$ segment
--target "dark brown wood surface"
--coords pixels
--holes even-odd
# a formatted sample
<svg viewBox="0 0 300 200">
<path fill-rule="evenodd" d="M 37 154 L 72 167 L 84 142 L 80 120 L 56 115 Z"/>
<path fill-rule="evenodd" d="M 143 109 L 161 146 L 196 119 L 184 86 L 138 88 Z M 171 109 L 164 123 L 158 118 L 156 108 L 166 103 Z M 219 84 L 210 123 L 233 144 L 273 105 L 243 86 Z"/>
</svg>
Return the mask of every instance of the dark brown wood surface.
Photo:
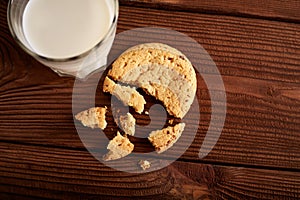
<svg viewBox="0 0 300 200">
<path fill-rule="evenodd" d="M 299 10 L 300 2 L 296 0 L 283 1 L 279 0 L 266 1 L 254 0 L 225 0 L 213 1 L 187 0 L 120 0 L 121 5 L 126 5 L 142 7 L 146 8 L 149 7 L 159 9 L 167 10 L 171 10 L 204 13 L 209 14 L 224 15 L 228 15 L 233 16 L 266 19 L 295 22 L 299 22 L 300 15 Z"/>
<path fill-rule="evenodd" d="M 0 199 L 117 199 L 121 198 L 158 199 L 300 199 L 300 28 L 299 1 L 238 1 L 234 0 L 222 1 L 145 0 L 120 0 L 120 14 L 117 33 L 139 27 L 158 26 L 172 29 L 187 34 L 203 46 L 214 60 L 222 76 L 226 90 L 227 100 L 227 114 L 224 128 L 217 144 L 207 157 L 199 160 L 198 153 L 209 125 L 211 113 L 211 103 L 207 88 L 199 75 L 197 97 L 200 105 L 201 117 L 197 134 L 192 144 L 184 154 L 173 164 L 158 171 L 137 175 L 117 171 L 103 165 L 89 154 L 80 140 L 75 128 L 72 113 L 72 95 L 74 78 L 60 78 L 53 72 L 36 61 L 21 50 L 11 37 L 6 20 L 7 0 L 2 0 L 0 6 L 0 169 Z M 105 142 L 98 146 L 107 146 Z"/>
</svg>

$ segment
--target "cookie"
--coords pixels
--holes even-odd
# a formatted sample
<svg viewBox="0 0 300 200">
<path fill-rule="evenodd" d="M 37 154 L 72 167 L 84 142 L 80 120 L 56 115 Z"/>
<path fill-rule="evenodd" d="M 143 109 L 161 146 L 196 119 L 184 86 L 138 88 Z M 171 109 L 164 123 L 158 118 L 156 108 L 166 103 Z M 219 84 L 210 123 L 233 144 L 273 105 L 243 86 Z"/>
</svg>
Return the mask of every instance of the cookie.
<svg viewBox="0 0 300 200">
<path fill-rule="evenodd" d="M 138 113 L 142 113 L 144 109 L 144 104 L 145 106 L 146 102 L 144 98 L 136 89 L 137 88 L 127 86 L 123 86 L 119 84 L 117 84 L 112 80 L 108 77 L 106 77 L 103 84 L 103 90 L 104 92 L 108 92 L 113 95 L 117 97 L 120 101 L 122 101 L 124 105 L 132 106 L 135 110 Z"/>
<path fill-rule="evenodd" d="M 167 150 L 174 145 L 174 144 L 180 137 L 185 127 L 185 123 L 180 123 L 172 127 L 170 126 L 161 130 L 152 131 L 149 136 L 148 139 L 152 144 L 154 146 L 157 153 L 161 153 Z"/>
<path fill-rule="evenodd" d="M 105 121 L 105 116 L 107 109 L 106 107 L 94 107 L 87 110 L 85 110 L 75 115 L 75 119 L 79 120 L 84 126 L 92 128 L 96 128 L 97 127 L 103 130 L 106 128 L 107 124 L 106 119 Z"/>
<path fill-rule="evenodd" d="M 128 135 L 134 136 L 135 132 L 136 119 L 134 118 L 132 114 L 128 113 L 126 115 L 122 115 L 120 116 L 118 121 L 117 124 L 119 124 L 120 128 Z"/>
<path fill-rule="evenodd" d="M 116 59 L 108 73 L 108 76 L 114 80 L 133 85 L 142 88 L 149 94 L 162 102 L 166 108 L 169 114 L 179 118 L 183 118 L 189 110 L 196 93 L 197 82 L 195 70 L 188 58 L 179 51 L 167 45 L 159 43 L 148 43 L 135 46 L 127 50 Z"/>
<path fill-rule="evenodd" d="M 134 145 L 130 142 L 128 138 L 123 136 L 118 132 L 117 131 L 117 136 L 114 137 L 109 143 L 107 147 L 107 149 L 110 151 L 102 158 L 106 161 L 115 160 L 119 159 L 128 155 L 133 151 L 134 147 Z"/>
</svg>

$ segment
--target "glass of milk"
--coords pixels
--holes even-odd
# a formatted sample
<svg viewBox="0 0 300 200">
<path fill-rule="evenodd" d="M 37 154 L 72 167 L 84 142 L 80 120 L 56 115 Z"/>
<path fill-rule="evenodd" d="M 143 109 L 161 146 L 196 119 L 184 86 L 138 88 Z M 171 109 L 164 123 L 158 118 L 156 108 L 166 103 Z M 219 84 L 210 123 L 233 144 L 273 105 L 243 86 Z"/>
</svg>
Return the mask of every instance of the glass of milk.
<svg viewBox="0 0 300 200">
<path fill-rule="evenodd" d="M 45 65 L 49 67 L 60 75 L 69 75 L 80 78 L 84 78 L 91 73 L 107 64 L 107 57 L 112 45 L 115 36 L 118 14 L 118 0 L 10 0 L 8 7 L 8 22 L 10 30 L 14 38 L 17 42 L 26 52 Z"/>
</svg>

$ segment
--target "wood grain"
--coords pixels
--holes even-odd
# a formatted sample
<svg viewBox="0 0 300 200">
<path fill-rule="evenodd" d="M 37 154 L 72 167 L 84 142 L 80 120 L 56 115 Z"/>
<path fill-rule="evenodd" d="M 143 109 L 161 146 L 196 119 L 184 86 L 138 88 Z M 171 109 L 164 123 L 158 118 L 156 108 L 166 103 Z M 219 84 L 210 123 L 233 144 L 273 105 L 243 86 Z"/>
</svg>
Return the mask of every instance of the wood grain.
<svg viewBox="0 0 300 200">
<path fill-rule="evenodd" d="M 254 0 L 246 0 L 242 1 L 236 0 L 227 0 L 211 1 L 189 0 L 120 0 L 120 5 L 129 5 L 135 7 L 135 6 L 147 8 L 153 8 L 165 10 L 172 10 L 193 12 L 211 14 L 242 17 L 253 18 L 258 18 L 263 19 L 283 21 L 296 22 L 296 23 L 300 22 L 300 16 L 299 12 L 300 6 L 300 2 L 296 0 L 283 1 L 279 0 L 266 1 Z"/>
<path fill-rule="evenodd" d="M 180 159 L 167 168 L 141 175 L 135 175 L 116 171 L 103 165 L 92 157 L 81 142 L 74 124 L 72 110 L 72 97 L 74 78 L 60 78 L 53 72 L 36 61 L 21 50 L 10 35 L 6 20 L 6 12 L 7 0 L 0 2 L 0 156 L 0 199 L 142 199 L 300 199 L 300 68 L 300 47 L 299 2 L 291 0 L 287 3 L 280 1 L 247 1 L 243 4 L 234 0 L 213 2 L 205 1 L 184 1 L 168 0 L 162 1 L 122 0 L 118 25 L 118 33 L 135 28 L 153 26 L 168 28 L 187 34 L 203 46 L 214 60 L 222 76 L 226 90 L 227 100 L 227 113 L 225 126 L 218 142 L 211 153 L 204 159 L 198 159 L 198 153 L 208 128 L 211 116 L 211 102 L 207 87 L 198 72 L 198 84 L 197 97 L 200 107 L 200 120 L 197 134 L 192 144 Z M 82 108 L 90 101 L 87 95 L 91 85 L 84 84 L 80 87 Z M 109 137 L 116 132 L 111 112 L 108 117 L 109 126 L 105 132 Z M 133 139 L 141 152 L 151 150 L 143 140 Z M 96 101 L 100 104 L 110 105 L 110 96 L 98 95 Z M 148 124 L 150 119 L 146 116 L 138 116 L 139 124 Z M 98 132 L 81 127 L 80 129 L 90 134 Z M 191 132 L 187 126 L 184 136 L 189 139 Z M 106 141 L 93 144 L 105 148 Z M 197 58 L 198 54 L 191 48 L 191 54 Z M 121 162 L 120 166 L 126 167 L 129 163 Z M 141 39 L 143 35 L 137 35 L 135 39 Z M 166 39 L 173 35 L 164 35 Z M 213 73 L 207 69 L 206 74 Z M 192 64 L 200 65 L 201 61 Z M 153 39 L 159 36 L 153 35 Z M 183 137 L 183 143 L 187 140 Z"/>
<path fill-rule="evenodd" d="M 116 171 L 107 167 L 96 160 L 87 151 L 70 150 L 55 148 L 40 147 L 38 150 L 34 146 L 28 145 L 20 145 L 1 143 L 0 147 L 1 151 L 0 180 L 0 195 L 1 199 L 15 197 L 23 198 L 27 197 L 39 199 L 43 198 L 56 199 L 88 199 L 92 198 L 111 199 L 226 199 L 274 199 L 274 197 L 281 199 L 295 199 L 300 198 L 300 173 L 290 172 L 280 172 L 276 170 L 267 170 L 243 168 L 215 166 L 202 164 L 190 163 L 176 161 L 168 167 L 161 170 L 138 175 L 134 174 Z M 126 165 L 126 163 L 121 163 L 121 165 Z"/>
<path fill-rule="evenodd" d="M 33 146 L 2 143 L 0 149 L 5 154 L 1 154 L 1 169 L 0 190 L 8 195 L 12 195 L 15 193 L 21 195 L 42 198 L 70 199 L 91 198 L 101 195 L 101 199 L 107 197 L 113 198 L 128 197 L 126 198 L 142 197 L 148 199 L 159 198 L 168 199 L 174 197 L 179 194 L 185 195 L 189 195 L 177 191 L 181 186 L 180 184 L 188 186 L 192 185 L 187 178 L 183 176 L 176 179 L 175 177 L 178 172 L 167 169 L 167 168 L 154 172 L 138 175 L 123 172 L 119 172 L 107 167 L 96 160 L 86 151 L 70 150 L 63 149 L 42 147 L 37 149 Z M 193 186 L 196 191 L 200 192 L 200 196 L 204 195 L 208 195 L 208 189 L 205 183 Z M 180 179 L 187 179 L 181 183 Z M 126 163 L 119 164 L 126 166 Z"/>
<path fill-rule="evenodd" d="M 118 26 L 119 32 L 129 29 L 146 26 L 162 26 L 186 33 L 203 45 L 213 58 L 222 74 L 227 94 L 228 111 L 225 126 L 220 139 L 214 149 L 205 160 L 220 163 L 231 163 L 249 165 L 299 169 L 300 141 L 299 137 L 300 127 L 300 81 L 299 60 L 300 50 L 299 42 L 300 36 L 299 25 L 279 22 L 268 22 L 261 20 L 185 13 L 180 15 L 173 11 L 146 10 L 142 8 L 123 7 L 120 10 L 120 18 Z M 0 127 L 2 131 L 0 137 L 3 141 L 55 146 L 70 148 L 84 148 L 76 133 L 73 122 L 71 107 L 73 78 L 59 78 L 50 70 L 35 61 L 19 49 L 10 36 L 3 18 L 2 20 L 3 32 L 1 45 L 2 59 L 2 68 L 0 108 Z M 200 103 L 201 119 L 198 132 L 194 142 L 182 158 L 192 160 L 198 160 L 198 152 L 208 127 L 210 119 L 210 98 L 204 82 L 199 78 L 197 95 Z M 5 18 L 5 7 L 2 3 L 1 16 Z M 89 87 L 85 85 L 82 89 L 84 97 L 84 90 Z M 165 23 L 173 19 L 172 25 Z M 195 28 L 189 32 L 191 26 Z M 144 12 L 148 13 L 145 17 Z M 143 17 L 143 21 L 139 20 Z"/>
</svg>

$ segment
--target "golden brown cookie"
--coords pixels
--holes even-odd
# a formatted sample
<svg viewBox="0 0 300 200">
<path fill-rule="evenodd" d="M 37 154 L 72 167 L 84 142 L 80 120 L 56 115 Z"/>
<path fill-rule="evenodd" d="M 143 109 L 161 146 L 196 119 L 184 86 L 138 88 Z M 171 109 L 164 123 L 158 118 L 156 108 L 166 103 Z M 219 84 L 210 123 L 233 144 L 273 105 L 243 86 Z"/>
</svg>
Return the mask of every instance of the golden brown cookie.
<svg viewBox="0 0 300 200">
<path fill-rule="evenodd" d="M 97 127 L 103 130 L 106 128 L 107 124 L 106 120 L 105 119 L 105 115 L 107 110 L 106 107 L 94 107 L 87 110 L 85 110 L 75 115 L 75 119 L 79 120 L 84 126 L 92 128 L 96 128 Z"/>
<path fill-rule="evenodd" d="M 123 136 L 118 132 L 117 131 L 117 136 L 114 137 L 109 143 L 107 147 L 107 149 L 110 151 L 102 158 L 106 161 L 114 160 L 119 159 L 128 155 L 133 151 L 134 147 L 134 145 L 130 142 L 128 138 Z"/>
<path fill-rule="evenodd" d="M 124 105 L 132 106 L 135 110 L 138 113 L 142 113 L 144 109 L 144 104 L 146 104 L 146 102 L 144 98 L 134 87 L 124 86 L 117 84 L 112 80 L 110 78 L 106 77 L 104 81 L 103 87 L 103 91 L 105 92 L 109 92 L 111 94 L 115 96 L 121 101 L 122 101 Z"/>
<path fill-rule="evenodd" d="M 149 136 L 148 139 L 152 144 L 154 146 L 157 153 L 161 153 L 165 151 L 174 145 L 174 144 L 180 137 L 185 127 L 185 123 L 180 123 L 172 127 L 170 126 L 161 130 L 152 131 Z"/>
<path fill-rule="evenodd" d="M 113 63 L 112 68 L 108 73 L 108 76 L 114 80 L 129 84 L 143 88 L 148 93 L 162 102 L 166 108 L 169 114 L 179 118 L 183 118 L 190 108 L 195 96 L 197 84 L 196 74 L 192 65 L 188 58 L 179 51 L 167 45 L 159 43 L 148 43 L 135 46 L 126 51 Z"/>
</svg>

